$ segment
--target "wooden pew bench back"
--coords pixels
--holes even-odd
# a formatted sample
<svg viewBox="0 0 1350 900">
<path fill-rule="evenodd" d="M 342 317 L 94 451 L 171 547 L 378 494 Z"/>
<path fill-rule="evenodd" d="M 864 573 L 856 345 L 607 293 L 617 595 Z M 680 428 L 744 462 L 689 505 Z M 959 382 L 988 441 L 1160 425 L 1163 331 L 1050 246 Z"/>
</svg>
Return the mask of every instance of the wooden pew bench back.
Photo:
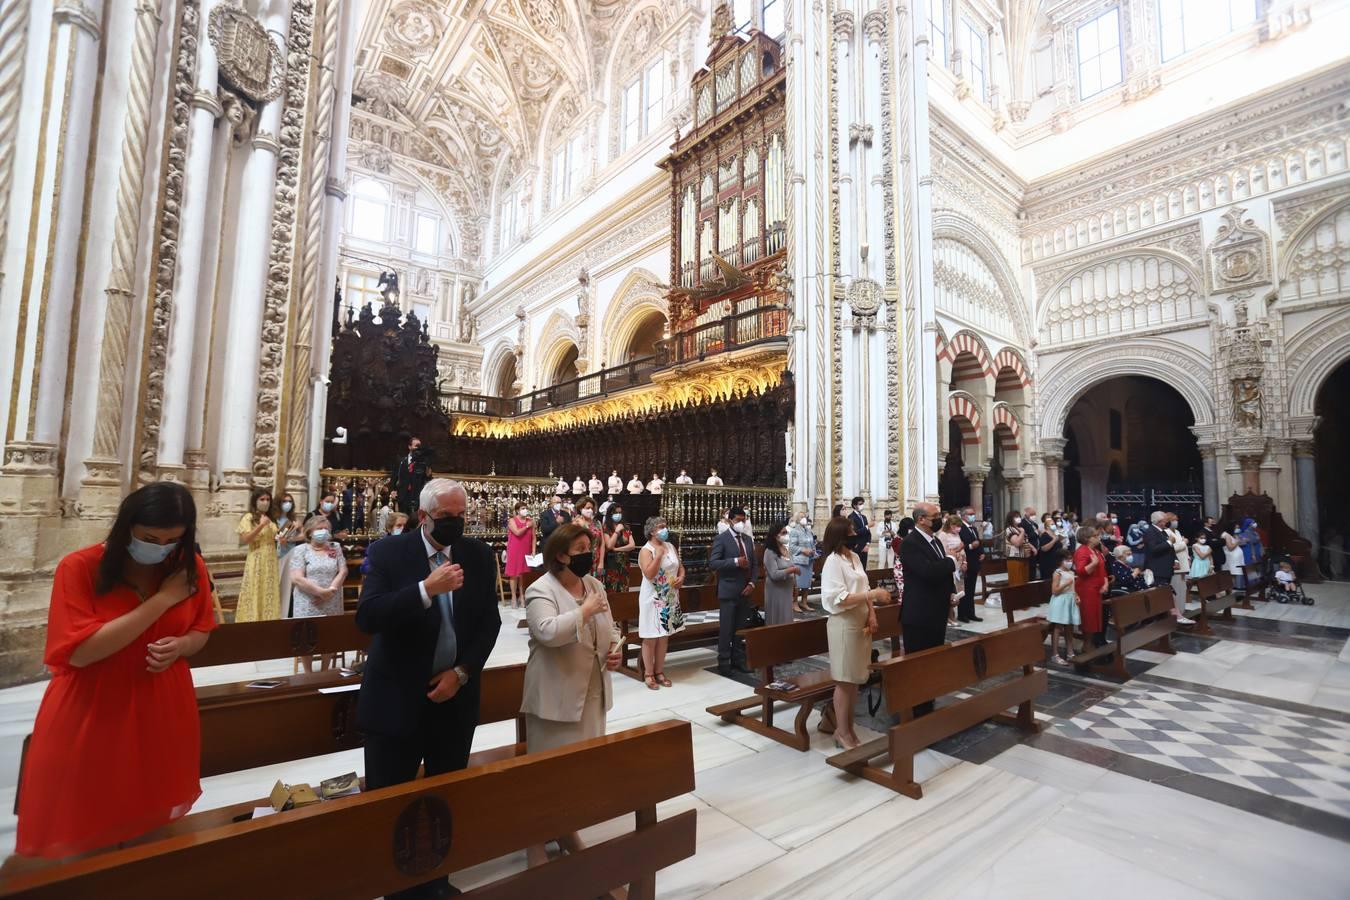
<svg viewBox="0 0 1350 900">
<path fill-rule="evenodd" d="M 272 816 L 177 833 L 163 839 L 17 875 L 5 889 L 24 900 L 67 900 L 77 896 L 106 900 L 155 900 L 181 897 L 186 883 L 198 897 L 375 897 L 422 883 L 621 816 L 636 814 L 636 830 L 557 862 L 505 878 L 470 893 L 470 897 L 597 896 L 625 883 L 635 884 L 634 898 L 654 896 L 654 871 L 695 853 L 695 811 L 657 821 L 656 805 L 694 789 L 692 737 L 690 723 L 670 721 L 646 726 L 561 748 L 334 800 Z M 577 772 L 604 772 L 625 790 L 599 790 Z"/>
<path fill-rule="evenodd" d="M 1038 623 L 1028 622 L 995 632 L 875 663 L 882 673 L 887 708 L 892 713 L 907 713 L 915 706 L 999 675 L 1044 661 L 1043 633 Z"/>
<path fill-rule="evenodd" d="M 204 647 L 187 661 L 193 668 L 367 649 L 371 638 L 357 628 L 353 612 L 340 615 L 226 624 L 215 629 Z"/>
</svg>

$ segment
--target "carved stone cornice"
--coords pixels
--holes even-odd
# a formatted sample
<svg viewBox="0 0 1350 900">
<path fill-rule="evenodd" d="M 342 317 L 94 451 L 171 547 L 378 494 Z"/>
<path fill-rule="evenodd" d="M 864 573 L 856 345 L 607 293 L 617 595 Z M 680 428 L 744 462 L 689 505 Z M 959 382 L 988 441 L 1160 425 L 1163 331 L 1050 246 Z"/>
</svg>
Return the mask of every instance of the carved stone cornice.
<svg viewBox="0 0 1350 900">
<path fill-rule="evenodd" d="M 275 154 L 279 154 L 282 148 L 280 143 L 275 135 L 270 132 L 264 131 L 259 131 L 252 140 L 252 147 L 256 150 L 267 150 Z"/>
<path fill-rule="evenodd" d="M 192 94 L 192 108 L 203 109 L 211 113 L 214 118 L 220 118 L 224 113 L 224 108 L 215 94 L 210 92 L 197 90 Z"/>
<path fill-rule="evenodd" d="M 96 41 L 102 37 L 102 29 L 99 12 L 89 6 L 82 0 L 59 0 L 54 9 L 52 14 L 55 21 L 60 24 L 71 24 L 85 31 Z"/>
<path fill-rule="evenodd" d="M 878 9 L 874 9 L 863 16 L 862 23 L 865 36 L 868 41 L 879 42 L 884 40 L 886 32 L 886 20 L 885 11 Z"/>
<path fill-rule="evenodd" d="M 832 19 L 833 34 L 836 41 L 848 41 L 852 39 L 855 28 L 854 14 L 847 10 L 834 12 Z"/>
<path fill-rule="evenodd" d="M 1124 208 L 1131 200 L 1137 204 L 1144 195 L 1179 187 L 1181 183 L 1211 173 L 1238 171 L 1273 148 L 1288 147 L 1293 141 L 1346 130 L 1337 112 L 1350 85 L 1350 64 L 1334 70 L 1247 98 L 1158 133 L 1148 135 L 1063 172 L 1035 180 L 1026 191 L 1027 213 L 1039 224 L 1077 217 L 1104 208 Z"/>
</svg>

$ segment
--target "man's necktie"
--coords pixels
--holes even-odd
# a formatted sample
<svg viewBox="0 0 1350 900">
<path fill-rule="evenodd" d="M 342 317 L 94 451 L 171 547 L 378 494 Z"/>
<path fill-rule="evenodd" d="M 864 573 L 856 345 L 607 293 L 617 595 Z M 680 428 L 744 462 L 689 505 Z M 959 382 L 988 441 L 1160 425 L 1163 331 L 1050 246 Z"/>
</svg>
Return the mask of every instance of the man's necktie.
<svg viewBox="0 0 1350 900">
<path fill-rule="evenodd" d="M 441 624 L 432 666 L 433 673 L 438 674 L 451 668 L 454 664 L 457 654 L 457 641 L 451 614 L 451 593 L 436 594 L 435 598 L 441 617 Z M 432 559 L 433 567 L 438 568 L 448 561 L 446 554 L 442 551 L 436 553 Z"/>
</svg>

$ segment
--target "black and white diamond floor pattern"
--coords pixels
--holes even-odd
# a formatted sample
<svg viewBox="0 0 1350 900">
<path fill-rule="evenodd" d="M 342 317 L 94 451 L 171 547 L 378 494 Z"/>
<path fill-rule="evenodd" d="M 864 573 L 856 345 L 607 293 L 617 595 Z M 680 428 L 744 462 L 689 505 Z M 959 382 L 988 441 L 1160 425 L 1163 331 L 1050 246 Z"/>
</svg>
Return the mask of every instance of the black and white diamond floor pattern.
<svg viewBox="0 0 1350 900">
<path fill-rule="evenodd" d="M 1072 719 L 1056 723 L 1054 730 L 1065 737 L 1268 794 L 1350 818 L 1350 724 L 1138 682 L 1127 686 Z"/>
</svg>

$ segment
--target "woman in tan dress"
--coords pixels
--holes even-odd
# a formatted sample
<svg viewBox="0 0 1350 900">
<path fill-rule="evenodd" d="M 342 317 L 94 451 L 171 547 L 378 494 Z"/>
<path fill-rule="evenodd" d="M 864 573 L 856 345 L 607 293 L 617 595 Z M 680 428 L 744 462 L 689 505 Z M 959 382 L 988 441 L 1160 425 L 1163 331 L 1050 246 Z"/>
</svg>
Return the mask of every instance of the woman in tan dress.
<svg viewBox="0 0 1350 900">
<path fill-rule="evenodd" d="M 868 680 L 872 637 L 878 628 L 874 607 L 875 603 L 885 601 L 889 595 L 885 588 L 870 589 L 867 574 L 858 555 L 847 547 L 854 535 L 853 527 L 847 518 L 835 517 L 827 524 L 821 548 L 825 558 L 821 578 L 822 606 L 828 614 L 827 635 L 831 674 L 834 680 L 835 742 L 840 748 L 853 749 L 860 743 L 853 726 L 853 713 L 859 685 Z"/>
<path fill-rule="evenodd" d="M 280 597 L 279 570 L 276 539 L 277 528 L 271 516 L 272 506 L 272 493 L 264 489 L 255 488 L 251 494 L 249 511 L 244 514 L 236 528 L 241 545 L 249 547 L 235 613 L 234 622 L 275 620 L 280 618 Z"/>
<path fill-rule="evenodd" d="M 607 712 L 613 701 L 610 673 L 620 664 L 619 640 L 601 583 L 590 575 L 593 566 L 591 537 L 585 525 L 565 524 L 552 531 L 542 550 L 547 572 L 533 583 L 525 593 L 529 648 L 521 712 L 525 715 L 527 752 L 535 753 L 604 735 Z M 564 849 L 575 853 L 583 846 L 573 833 L 557 839 Z M 530 866 L 548 861 L 542 845 L 527 849 Z"/>
</svg>

